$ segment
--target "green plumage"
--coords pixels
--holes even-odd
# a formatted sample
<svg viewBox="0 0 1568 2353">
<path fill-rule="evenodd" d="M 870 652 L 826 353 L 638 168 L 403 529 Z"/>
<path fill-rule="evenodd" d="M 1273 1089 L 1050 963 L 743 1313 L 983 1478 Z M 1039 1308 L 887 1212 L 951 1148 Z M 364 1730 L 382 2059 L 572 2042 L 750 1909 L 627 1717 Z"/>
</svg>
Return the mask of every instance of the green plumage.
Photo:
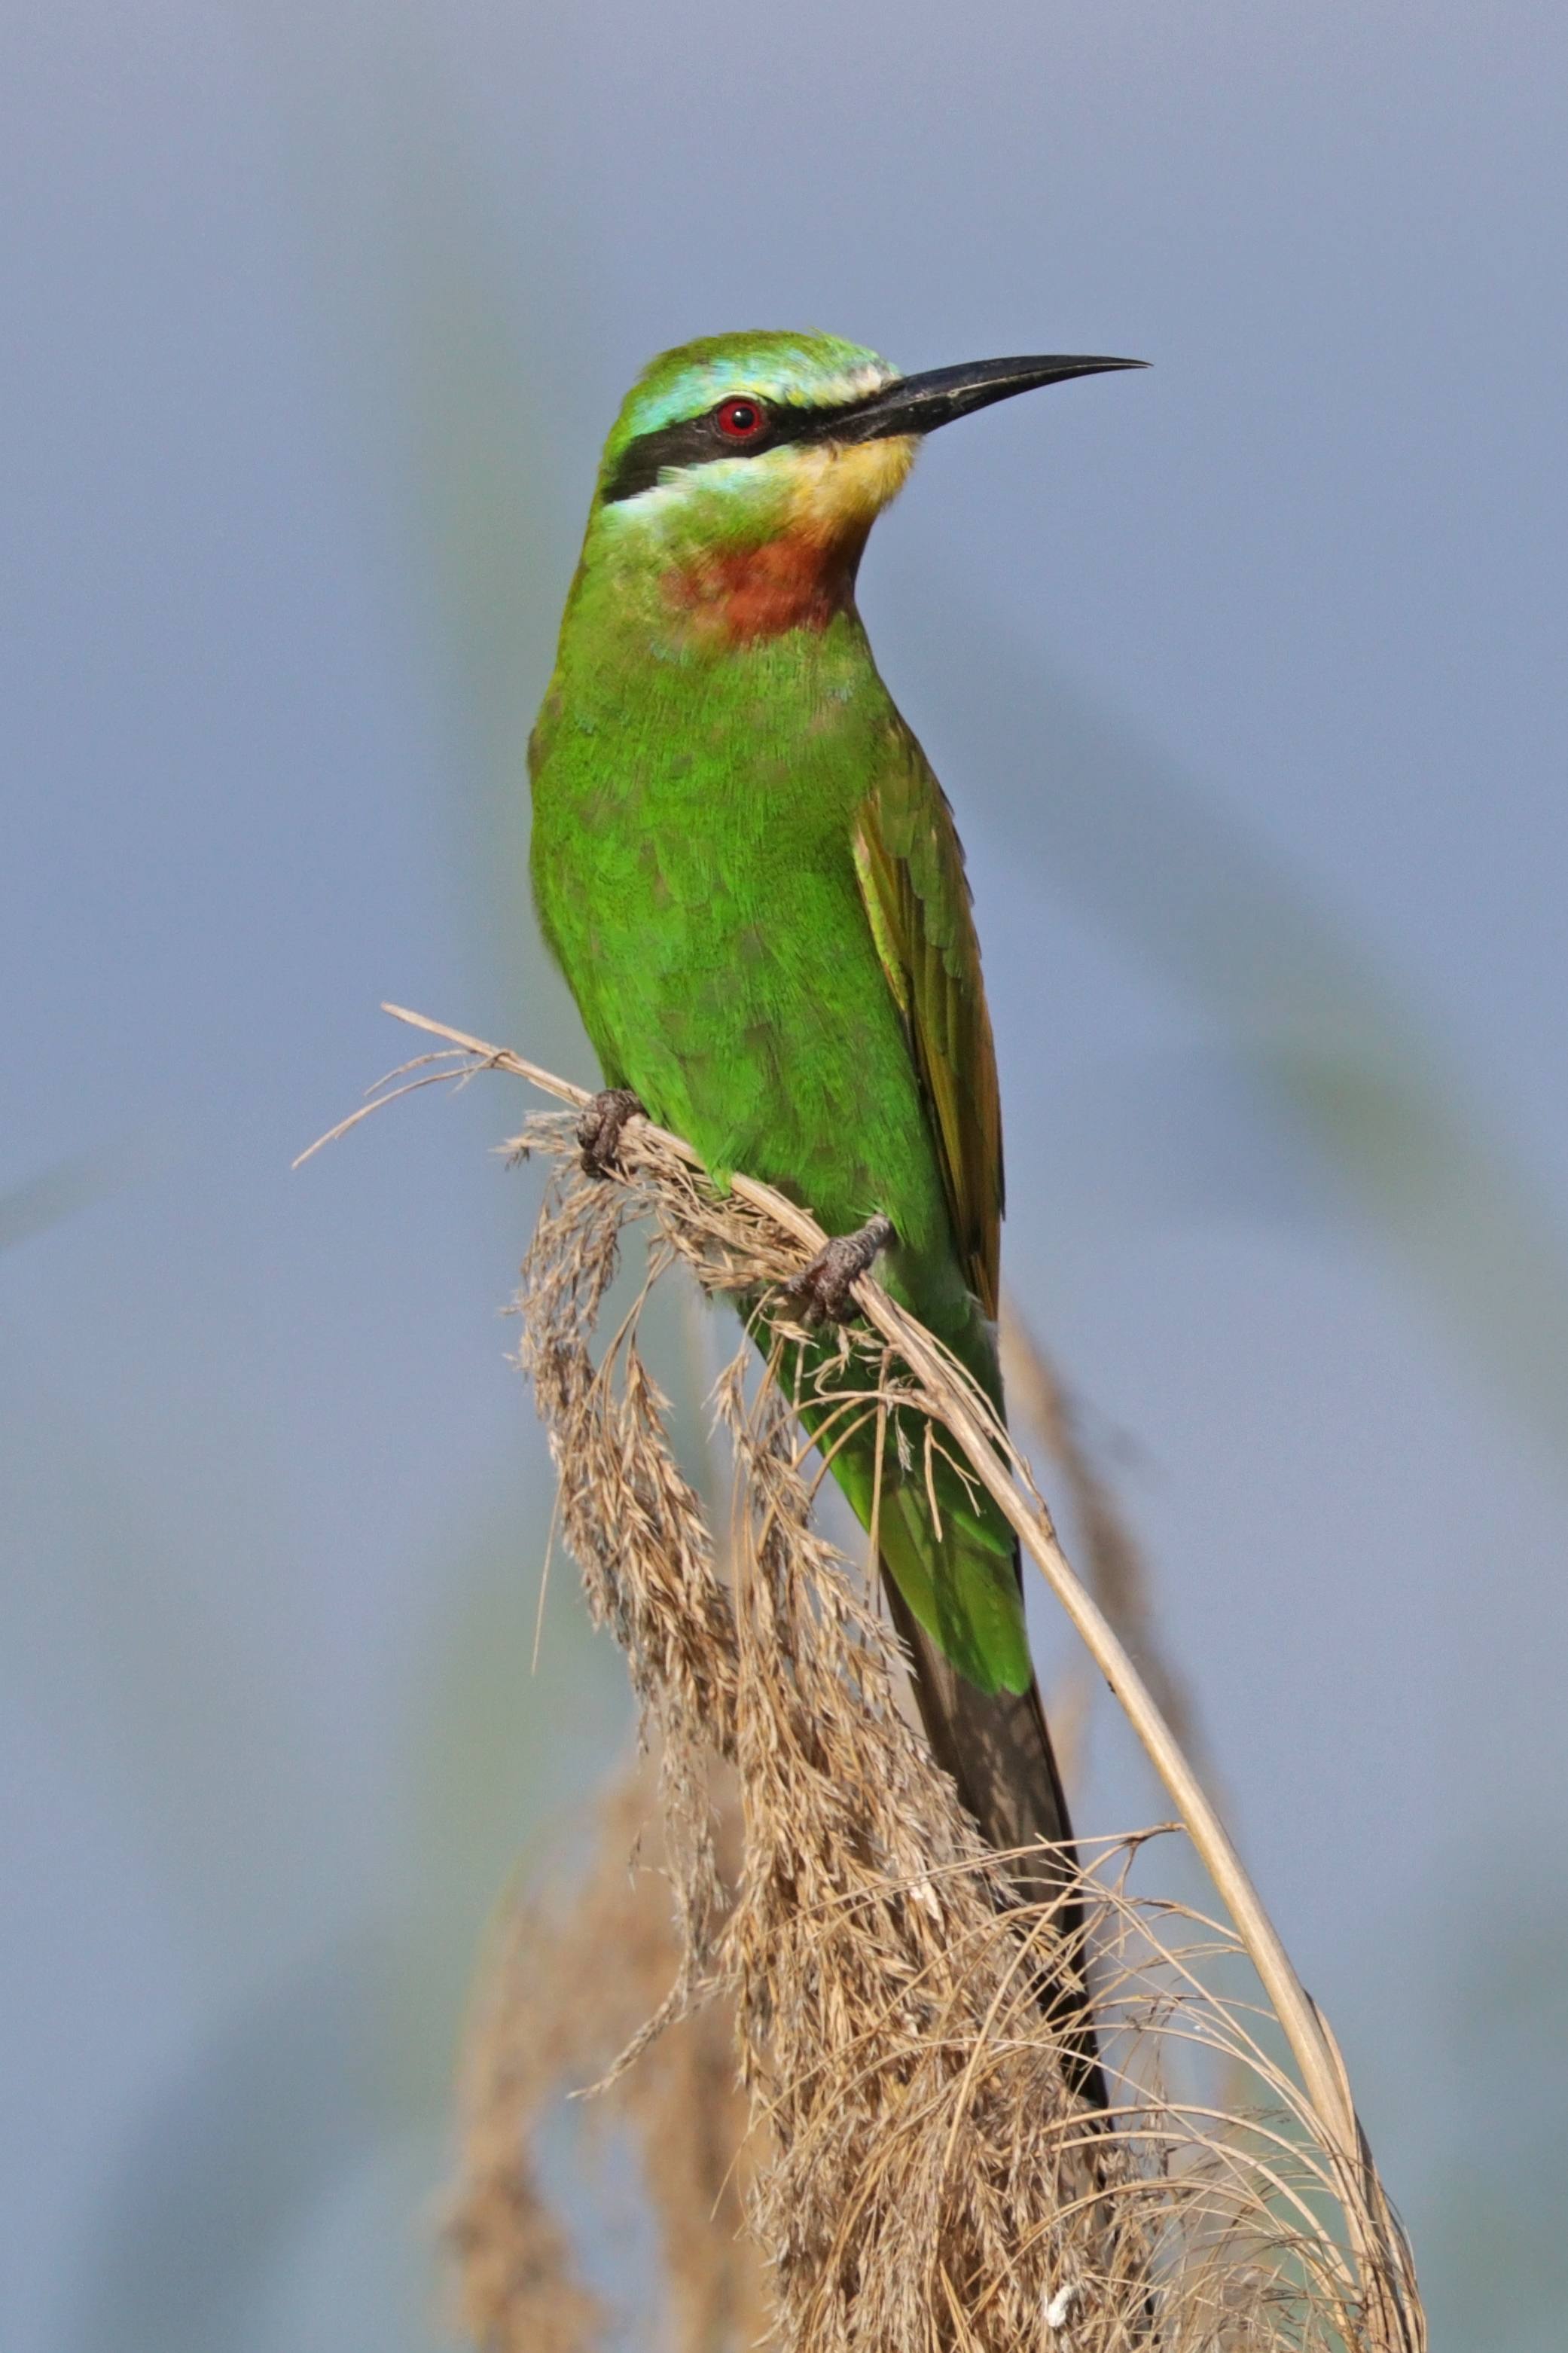
<svg viewBox="0 0 1568 2353">
<path fill-rule="evenodd" d="M 875 508 L 891 494 L 887 459 L 809 457 L 788 442 L 763 454 L 684 463 L 647 491 L 596 504 L 562 630 L 559 661 L 531 745 L 534 893 L 546 935 L 575 995 L 608 1085 L 634 1088 L 653 1118 L 688 1138 L 721 1184 L 738 1169 L 783 1188 L 838 1235 L 884 1213 L 900 1237 L 879 1270 L 890 1287 L 1002 1401 L 993 1332 L 1002 1166 L 994 1062 L 960 850 L 940 787 L 879 676 L 850 593 L 855 564 Z M 925 1451 L 917 1428 L 913 1447 L 888 1444 L 879 1528 L 884 1559 L 910 1610 L 964 1678 L 983 1692 L 1026 1692 L 1031 1674 L 1012 1535 L 992 1506 Z M 607 449 L 602 492 L 630 446 L 737 392 L 800 409 L 891 375 L 869 354 L 823 338 L 732 337 L 669 355 L 634 393 Z M 869 1430 L 837 1454 L 833 1467 L 863 1523 L 869 1520 L 877 1465 Z"/>
</svg>

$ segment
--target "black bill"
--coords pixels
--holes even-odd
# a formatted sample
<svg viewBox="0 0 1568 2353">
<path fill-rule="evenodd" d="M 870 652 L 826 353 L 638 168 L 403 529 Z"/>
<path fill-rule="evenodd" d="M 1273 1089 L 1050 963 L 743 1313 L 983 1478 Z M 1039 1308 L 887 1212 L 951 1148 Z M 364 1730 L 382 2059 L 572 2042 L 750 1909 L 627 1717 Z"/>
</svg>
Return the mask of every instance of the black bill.
<svg viewBox="0 0 1568 2353">
<path fill-rule="evenodd" d="M 1036 355 L 963 364 L 899 379 L 876 393 L 831 412 L 817 411 L 809 438 L 855 443 L 910 434 L 924 435 L 984 406 L 1036 388 L 1099 373 L 1144 368 L 1149 363 L 1116 357 L 1075 355 Z"/>
</svg>

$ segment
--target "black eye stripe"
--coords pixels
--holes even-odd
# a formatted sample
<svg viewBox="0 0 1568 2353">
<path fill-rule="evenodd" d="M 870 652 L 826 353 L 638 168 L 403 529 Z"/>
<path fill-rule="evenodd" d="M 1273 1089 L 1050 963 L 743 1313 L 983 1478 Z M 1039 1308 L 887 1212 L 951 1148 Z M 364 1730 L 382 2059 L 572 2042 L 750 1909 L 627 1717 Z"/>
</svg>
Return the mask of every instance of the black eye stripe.
<svg viewBox="0 0 1568 2353">
<path fill-rule="evenodd" d="M 752 397 L 766 415 L 763 430 L 744 440 L 723 434 L 713 409 L 637 437 L 626 447 L 602 495 L 602 503 L 616 503 L 655 488 L 664 469 L 690 468 L 723 459 L 750 458 L 790 442 L 832 438 L 835 425 L 857 413 L 867 403 L 864 398 L 827 407 L 766 402 L 761 396 L 732 394 L 720 406 Z"/>
<path fill-rule="evenodd" d="M 656 487 L 663 469 L 699 466 L 726 456 L 750 456 L 791 441 L 826 441 L 849 447 L 884 438 L 920 439 L 944 425 L 1018 394 L 1088 375 L 1144 367 L 1143 362 L 1104 356 L 1050 354 L 996 359 L 926 371 L 909 377 L 889 377 L 873 391 L 828 406 L 796 406 L 739 390 L 727 396 L 720 409 L 644 434 L 626 447 L 601 496 L 605 503 L 624 500 Z M 722 408 L 752 404 L 764 413 L 766 427 L 753 435 L 724 434 L 716 420 Z"/>
</svg>

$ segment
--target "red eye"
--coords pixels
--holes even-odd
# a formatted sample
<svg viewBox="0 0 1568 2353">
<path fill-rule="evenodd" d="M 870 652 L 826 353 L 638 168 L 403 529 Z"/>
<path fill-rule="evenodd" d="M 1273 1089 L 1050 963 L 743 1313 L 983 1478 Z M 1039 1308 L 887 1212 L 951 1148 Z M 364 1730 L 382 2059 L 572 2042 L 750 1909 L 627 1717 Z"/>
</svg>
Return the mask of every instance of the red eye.
<svg viewBox="0 0 1568 2353">
<path fill-rule="evenodd" d="M 760 402 L 743 397 L 727 399 L 712 413 L 720 431 L 726 438 L 738 442 L 752 441 L 763 432 L 767 423 L 767 413 Z"/>
</svg>

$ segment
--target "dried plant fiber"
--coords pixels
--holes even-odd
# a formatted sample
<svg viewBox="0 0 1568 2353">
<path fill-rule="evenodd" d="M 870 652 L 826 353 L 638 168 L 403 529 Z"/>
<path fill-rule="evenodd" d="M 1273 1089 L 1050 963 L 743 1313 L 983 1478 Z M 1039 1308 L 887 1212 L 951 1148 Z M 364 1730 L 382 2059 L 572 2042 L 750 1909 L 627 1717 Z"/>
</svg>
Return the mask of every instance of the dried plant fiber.
<svg viewBox="0 0 1568 2353">
<path fill-rule="evenodd" d="M 820 1467 L 778 1382 L 788 1326 L 759 1323 L 767 1371 L 757 1382 L 749 1348 L 720 1380 L 715 1405 L 735 1455 L 734 1504 L 722 1546 L 670 1451 L 660 1398 L 638 1353 L 637 1309 L 595 1354 L 590 1345 L 630 1220 L 649 1229 L 649 1282 L 681 1263 L 710 1294 L 771 1298 L 824 1240 L 804 1211 L 742 1176 L 721 1198 L 682 1141 L 635 1119 L 607 1181 L 580 1173 L 571 1118 L 541 1114 L 517 1144 L 558 1161 L 523 1271 L 521 1351 L 557 1464 L 562 1526 L 595 1615 L 616 1632 L 660 1758 L 666 1853 L 679 1949 L 671 1989 L 617 2063 L 633 2067 L 656 2034 L 721 1993 L 733 2002 L 740 2073 L 752 2104 L 750 2223 L 763 2259 L 779 2353 L 960 2353 L 1044 2345 L 1085 2353 L 1140 2348 L 1421 2353 L 1426 2334 L 1406 2247 L 1359 2129 L 1338 2048 L 1300 1984 L 1213 1809 L 1126 1652 L 1066 1561 L 1028 1470 L 963 1370 L 868 1277 L 854 1293 L 864 1324 L 845 1333 L 864 1411 L 917 1413 L 1004 1510 L 1089 1648 L 1169 1790 L 1237 1933 L 1135 1900 L 1126 1883 L 1126 1841 L 1100 1848 L 1075 1888 L 1094 1923 L 1095 1961 L 1083 1989 L 1115 2085 L 1110 2121 L 1074 2099 L 1063 2062 L 1072 2021 L 1047 2022 L 1031 1994 L 1044 1957 L 1058 1974 L 1076 1958 L 1061 1936 L 1065 1897 L 1022 1909 L 897 1703 L 900 1658 L 858 1574 L 818 1533 L 811 1504 Z M 507 1052 L 403 1013 L 455 1047 L 405 1083 L 507 1069 L 572 1104 L 582 1092 Z M 736 1883 L 725 1886 L 714 1846 L 709 1778 L 717 1760 L 734 1770 L 741 1819 Z M 1257 2110 L 1226 2115 L 1191 2084 L 1205 2053 L 1240 2063 L 1258 2084 Z M 1260 2018 L 1215 1989 L 1238 1951 L 1255 1968 L 1266 2002 Z M 1269 2011 L 1289 2047 L 1295 2076 L 1269 2056 Z"/>
</svg>

